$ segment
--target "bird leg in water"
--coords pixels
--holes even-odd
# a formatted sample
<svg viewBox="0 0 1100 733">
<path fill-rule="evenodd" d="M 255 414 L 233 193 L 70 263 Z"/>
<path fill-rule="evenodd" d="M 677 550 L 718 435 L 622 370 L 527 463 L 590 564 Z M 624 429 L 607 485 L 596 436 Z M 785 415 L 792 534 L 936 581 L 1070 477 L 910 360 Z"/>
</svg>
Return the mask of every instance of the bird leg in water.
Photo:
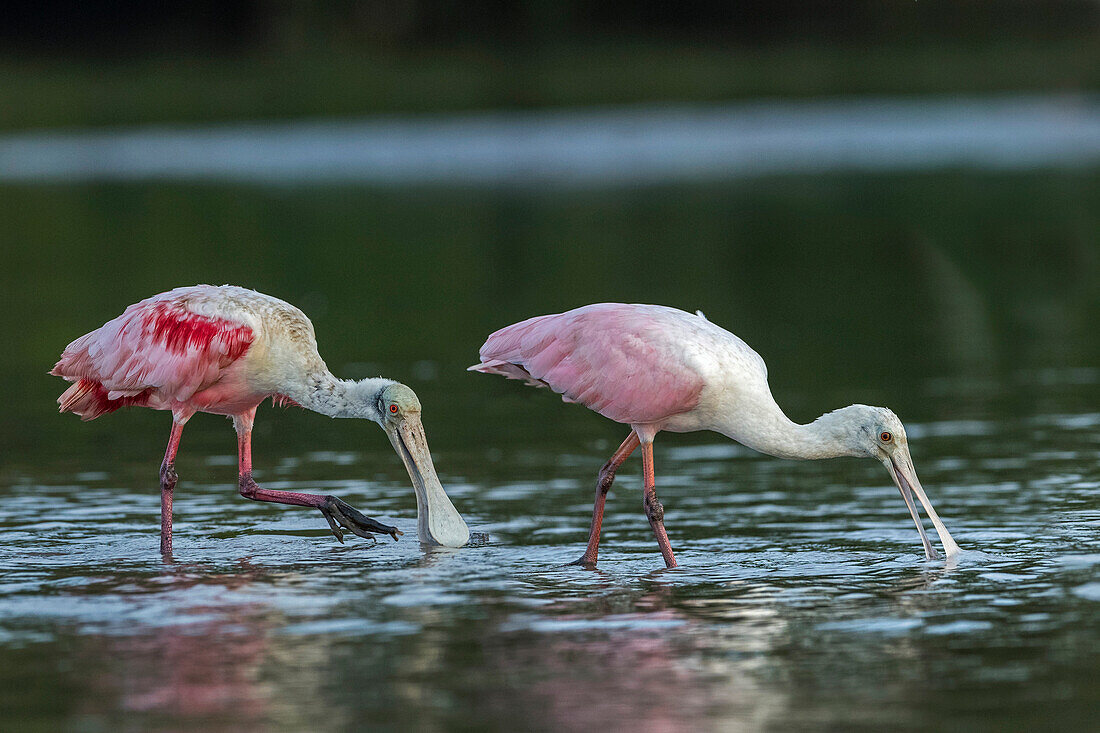
<svg viewBox="0 0 1100 733">
<path fill-rule="evenodd" d="M 160 547 L 162 555 L 170 556 L 172 552 L 172 519 L 173 491 L 178 479 L 174 466 L 174 460 L 177 454 L 183 428 L 186 418 L 182 420 L 174 419 L 169 441 L 160 470 L 161 504 L 161 530 Z"/>
<path fill-rule="evenodd" d="M 664 509 L 656 494 L 652 447 L 652 442 L 648 441 L 642 444 L 643 471 L 644 477 L 644 508 L 666 564 L 668 568 L 676 567 L 677 565 L 663 522 L 664 516 Z"/>
<path fill-rule="evenodd" d="M 389 534 L 396 542 L 398 535 L 404 534 L 395 527 L 385 525 L 363 514 L 335 496 L 326 496 L 289 491 L 267 490 L 260 487 L 252 477 L 251 454 L 250 442 L 251 429 L 240 432 L 238 436 L 239 456 L 239 492 L 243 497 L 254 500 L 316 508 L 324 515 L 335 537 L 343 543 L 343 528 L 363 538 L 374 539 L 372 532 Z"/>
<path fill-rule="evenodd" d="M 614 480 L 617 469 L 638 446 L 640 442 L 637 435 L 632 429 L 628 436 L 613 455 L 604 465 L 600 471 L 595 494 L 595 499 L 588 543 L 584 554 L 577 560 L 569 564 L 587 567 L 595 567 L 597 559 L 604 509 L 607 494 Z"/>
</svg>

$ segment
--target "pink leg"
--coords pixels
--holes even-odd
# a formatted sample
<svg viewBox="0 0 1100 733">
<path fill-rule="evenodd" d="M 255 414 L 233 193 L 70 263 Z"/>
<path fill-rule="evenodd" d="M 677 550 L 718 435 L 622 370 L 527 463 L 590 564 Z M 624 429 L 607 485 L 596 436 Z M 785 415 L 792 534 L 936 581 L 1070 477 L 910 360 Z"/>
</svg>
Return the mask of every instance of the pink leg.
<svg viewBox="0 0 1100 733">
<path fill-rule="evenodd" d="M 326 496 L 296 492 L 263 489 L 252 479 L 251 446 L 251 419 L 248 419 L 246 428 L 238 430 L 239 470 L 239 493 L 247 499 L 315 508 L 320 510 L 327 520 L 334 535 L 339 541 L 343 542 L 342 528 L 366 538 L 373 539 L 372 533 L 386 533 L 396 539 L 402 532 L 395 527 L 382 524 L 364 515 L 335 496 Z"/>
<path fill-rule="evenodd" d="M 160 469 L 161 501 L 161 541 L 160 545 L 162 555 L 169 556 L 172 552 L 172 515 L 173 493 L 178 477 L 174 467 L 174 461 L 177 454 L 183 427 L 186 422 L 187 418 L 180 420 L 179 416 L 174 416 L 170 437 Z"/>
<path fill-rule="evenodd" d="M 677 565 L 663 522 L 664 516 L 663 506 L 657 497 L 655 489 L 655 479 L 652 449 L 652 442 L 642 443 L 642 448 L 644 483 L 644 508 L 660 548 L 667 567 L 671 568 Z"/>
<path fill-rule="evenodd" d="M 639 445 L 638 435 L 632 430 L 628 436 L 613 455 L 600 470 L 596 490 L 595 499 L 588 543 L 584 554 L 576 561 L 569 564 L 591 567 L 596 566 L 606 496 L 614 480 L 616 471 L 627 458 Z"/>
</svg>

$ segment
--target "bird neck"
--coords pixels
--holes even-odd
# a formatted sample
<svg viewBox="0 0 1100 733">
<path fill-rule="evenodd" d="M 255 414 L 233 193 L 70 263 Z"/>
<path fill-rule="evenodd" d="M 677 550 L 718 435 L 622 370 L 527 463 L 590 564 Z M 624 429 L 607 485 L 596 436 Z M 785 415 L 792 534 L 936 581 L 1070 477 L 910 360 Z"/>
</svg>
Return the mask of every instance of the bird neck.
<svg viewBox="0 0 1100 733">
<path fill-rule="evenodd" d="M 725 424 L 719 428 L 719 432 L 757 451 L 780 458 L 799 459 L 819 459 L 862 454 L 853 451 L 845 437 L 842 421 L 835 418 L 836 413 L 826 413 L 809 424 L 800 424 L 790 420 L 768 393 L 767 398 L 759 400 L 750 405 L 741 404 L 738 409 L 726 413 Z"/>
<path fill-rule="evenodd" d="M 383 378 L 370 378 L 356 381 L 339 379 L 326 370 L 311 374 L 295 389 L 286 394 L 304 408 L 335 418 L 353 418 L 370 419 L 378 423 L 383 419 L 377 407 L 377 396 L 381 391 L 396 382 Z"/>
</svg>

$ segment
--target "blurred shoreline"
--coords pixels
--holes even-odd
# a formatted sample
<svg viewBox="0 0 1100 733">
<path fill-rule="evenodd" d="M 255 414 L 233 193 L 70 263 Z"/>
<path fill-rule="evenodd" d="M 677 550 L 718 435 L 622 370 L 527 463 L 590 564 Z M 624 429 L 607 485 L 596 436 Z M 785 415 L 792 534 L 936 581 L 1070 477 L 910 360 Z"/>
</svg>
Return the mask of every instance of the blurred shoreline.
<svg viewBox="0 0 1100 733">
<path fill-rule="evenodd" d="M 1100 163 L 1100 97 L 1093 95 L 1036 94 L 976 97 L 840 98 L 794 101 L 759 101 L 707 106 L 638 105 L 581 109 L 380 117 L 366 119 L 125 128 L 0 134 L 0 180 L 23 182 L 174 180 L 286 183 L 343 181 L 387 185 L 613 186 L 698 180 L 728 180 L 778 174 L 939 170 L 943 169 L 1010 170 L 1087 167 Z"/>
</svg>

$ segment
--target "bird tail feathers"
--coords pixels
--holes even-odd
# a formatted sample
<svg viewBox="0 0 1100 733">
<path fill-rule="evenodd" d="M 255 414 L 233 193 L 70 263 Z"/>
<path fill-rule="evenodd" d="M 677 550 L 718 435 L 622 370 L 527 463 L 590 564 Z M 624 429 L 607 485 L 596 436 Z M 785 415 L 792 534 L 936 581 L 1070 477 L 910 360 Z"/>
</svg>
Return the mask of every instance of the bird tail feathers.
<svg viewBox="0 0 1100 733">
<path fill-rule="evenodd" d="M 509 379 L 521 380 L 528 385 L 540 388 L 549 387 L 547 383 L 534 377 L 525 369 L 521 366 L 513 363 L 500 360 L 491 359 L 484 362 L 471 366 L 466 370 L 499 375 Z"/>
<path fill-rule="evenodd" d="M 80 416 L 82 420 L 86 421 L 127 406 L 147 404 L 148 390 L 134 394 L 124 391 L 110 393 L 97 381 L 83 377 L 70 386 L 58 399 L 60 412 L 72 412 Z"/>
</svg>

